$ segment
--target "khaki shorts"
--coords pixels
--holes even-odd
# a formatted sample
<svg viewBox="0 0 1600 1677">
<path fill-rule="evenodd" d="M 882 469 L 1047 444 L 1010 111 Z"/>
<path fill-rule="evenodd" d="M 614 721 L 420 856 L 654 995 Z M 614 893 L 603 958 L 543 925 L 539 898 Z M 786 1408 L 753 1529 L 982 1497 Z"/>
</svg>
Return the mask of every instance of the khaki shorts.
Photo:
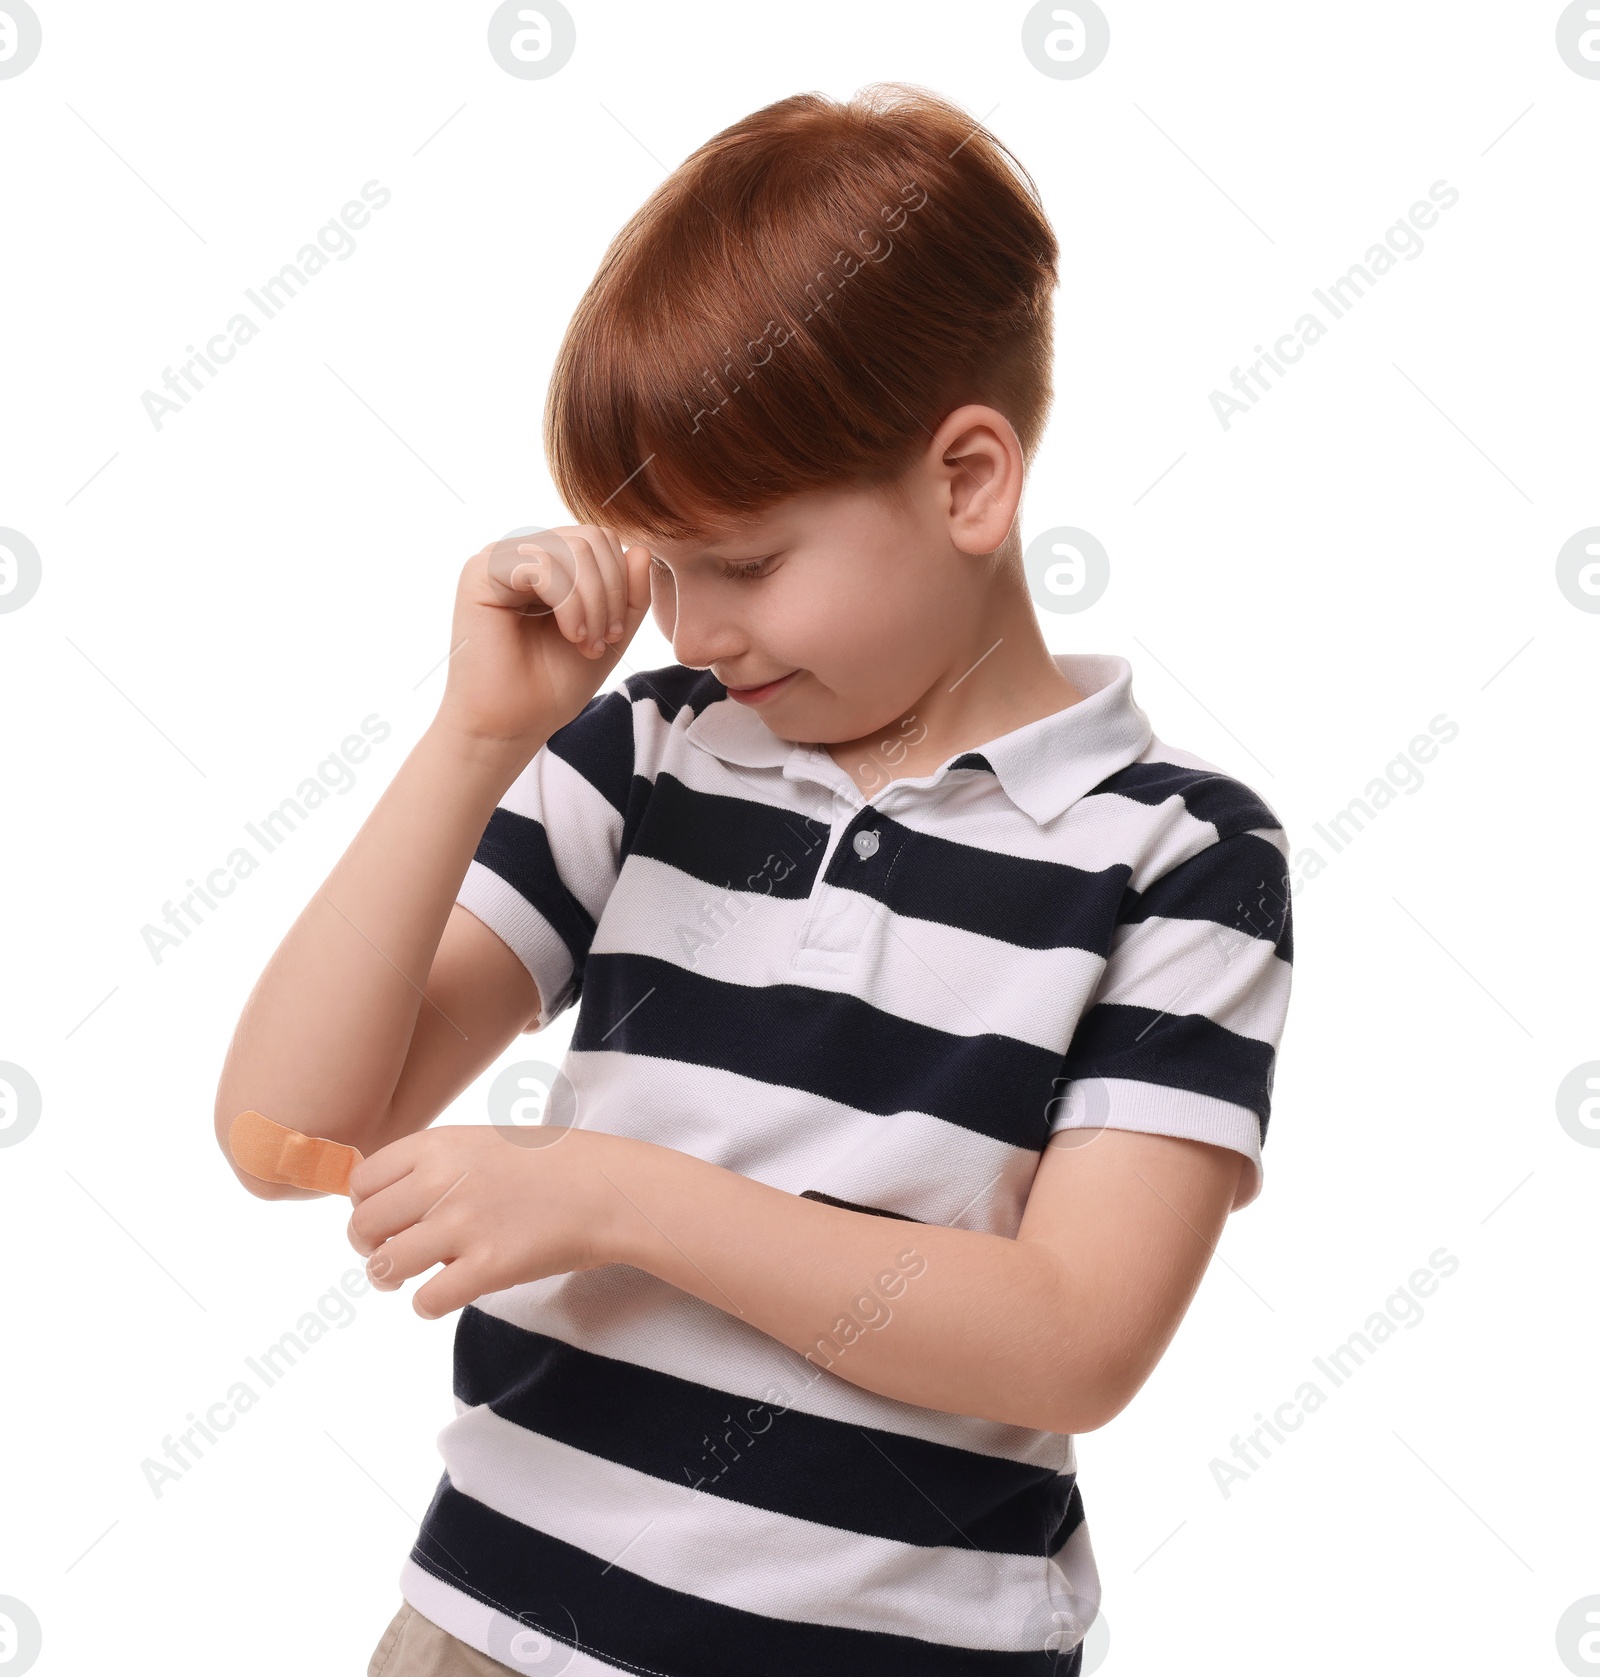
<svg viewBox="0 0 1600 1677">
<path fill-rule="evenodd" d="M 504 1677 L 512 1669 L 463 1643 L 403 1602 L 371 1656 L 365 1677 Z"/>
</svg>

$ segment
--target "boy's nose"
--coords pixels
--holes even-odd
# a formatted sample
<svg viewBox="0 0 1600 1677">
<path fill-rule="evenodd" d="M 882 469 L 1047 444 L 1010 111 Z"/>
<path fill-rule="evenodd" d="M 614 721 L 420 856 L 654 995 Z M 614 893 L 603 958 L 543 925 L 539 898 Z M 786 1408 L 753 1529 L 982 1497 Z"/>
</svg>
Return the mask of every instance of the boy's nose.
<svg viewBox="0 0 1600 1677">
<path fill-rule="evenodd" d="M 735 622 L 708 600 L 686 600 L 680 594 L 666 609 L 667 621 L 658 613 L 658 625 L 671 644 L 676 661 L 690 668 L 708 668 L 715 663 L 728 667 L 739 661 L 748 646 L 748 638 Z"/>
<path fill-rule="evenodd" d="M 688 667 L 706 669 L 716 664 L 728 667 L 739 661 L 749 641 L 730 627 L 722 629 L 701 628 L 694 626 L 688 614 L 680 614 L 674 632 L 670 637 L 675 660 Z"/>
</svg>

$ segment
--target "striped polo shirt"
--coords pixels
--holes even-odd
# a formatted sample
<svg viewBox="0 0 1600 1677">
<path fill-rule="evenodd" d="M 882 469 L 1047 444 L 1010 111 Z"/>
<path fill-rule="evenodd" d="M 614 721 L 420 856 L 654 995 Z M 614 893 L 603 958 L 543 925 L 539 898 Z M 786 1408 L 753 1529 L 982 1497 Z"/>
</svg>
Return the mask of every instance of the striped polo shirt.
<svg viewBox="0 0 1600 1677">
<path fill-rule="evenodd" d="M 456 899 L 505 940 L 537 982 L 545 1026 L 575 1002 L 578 1016 L 545 1119 L 651 1140 L 790 1192 L 905 1222 L 902 1255 L 805 1356 L 728 1312 L 622 1263 L 484 1294 L 460 1313 L 454 1346 L 455 1417 L 438 1436 L 445 1469 L 399 1581 L 416 1611 L 513 1670 L 676 1677 L 1018 1677 L 1077 1672 L 1100 1593 L 1071 1436 L 942 1412 L 882 1396 L 847 1379 L 849 1338 L 881 1324 L 924 1267 L 915 1228 L 930 1223 L 1015 1237 L 1043 1148 L 1056 1129 L 1105 1126 L 1202 1139 L 1243 1155 L 1234 1210 L 1255 1198 L 1292 962 L 1286 835 L 1270 808 L 1241 781 L 1154 738 L 1123 657 L 1062 653 L 1054 661 L 1084 698 L 912 778 L 886 780 L 868 796 L 821 746 L 782 740 L 708 672 L 675 665 L 628 676 L 549 738 L 493 811 Z"/>
</svg>

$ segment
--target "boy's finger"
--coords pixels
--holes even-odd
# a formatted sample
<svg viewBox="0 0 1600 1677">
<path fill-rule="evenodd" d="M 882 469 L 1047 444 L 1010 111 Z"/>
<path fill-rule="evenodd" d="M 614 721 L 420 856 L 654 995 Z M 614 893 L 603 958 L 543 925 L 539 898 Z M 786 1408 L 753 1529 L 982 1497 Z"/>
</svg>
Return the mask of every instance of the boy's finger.
<svg viewBox="0 0 1600 1677">
<path fill-rule="evenodd" d="M 351 1170 L 347 1190 L 354 1206 L 398 1181 L 413 1171 L 418 1154 L 433 1131 L 423 1130 L 398 1139 L 374 1151 Z"/>
<path fill-rule="evenodd" d="M 575 638 L 579 650 L 594 657 L 594 642 L 604 640 L 606 617 L 605 586 L 594 544 L 586 536 L 574 534 L 571 544 L 578 556 L 577 587 L 581 605 L 582 634 Z"/>
<path fill-rule="evenodd" d="M 625 604 L 622 609 L 622 632 L 607 642 L 603 658 L 611 670 L 619 663 L 651 604 L 649 569 L 652 557 L 648 548 L 641 543 L 626 551 L 624 557 L 626 588 Z"/>
<path fill-rule="evenodd" d="M 411 1172 L 377 1193 L 368 1193 L 353 1209 L 346 1231 L 352 1247 L 364 1256 L 370 1256 L 417 1227 L 438 1228 L 442 1214 L 431 1219 L 428 1214 L 442 1197 L 421 1173 Z M 446 1210 L 452 1208 L 446 1194 Z"/>
<path fill-rule="evenodd" d="M 570 590 L 576 566 L 571 552 L 562 536 L 554 530 L 542 530 L 529 535 L 506 538 L 488 545 L 478 557 L 483 572 L 501 603 L 527 602 L 531 591 L 527 583 L 514 580 L 520 573 L 540 573 L 539 597 L 553 608 L 559 605 Z"/>
<path fill-rule="evenodd" d="M 617 533 L 608 526 L 589 527 L 598 539 L 593 545 L 601 575 L 605 585 L 605 621 L 597 626 L 601 637 L 610 636 L 612 624 L 618 624 L 619 632 L 623 624 L 627 596 L 626 565 Z"/>
<path fill-rule="evenodd" d="M 520 543 L 518 563 L 509 569 L 511 580 L 507 591 L 516 598 L 526 616 L 552 616 L 560 633 L 569 641 L 578 641 L 578 626 L 585 623 L 585 602 L 580 580 L 584 565 L 567 543 L 547 534 L 535 542 Z"/>
</svg>

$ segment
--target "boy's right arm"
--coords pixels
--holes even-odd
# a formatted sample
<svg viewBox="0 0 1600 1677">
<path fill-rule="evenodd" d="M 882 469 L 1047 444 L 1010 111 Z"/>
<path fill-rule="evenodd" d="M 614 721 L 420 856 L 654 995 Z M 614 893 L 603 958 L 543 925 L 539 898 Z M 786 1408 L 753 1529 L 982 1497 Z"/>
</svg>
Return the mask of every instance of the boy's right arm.
<svg viewBox="0 0 1600 1677">
<path fill-rule="evenodd" d="M 450 674 L 438 717 L 420 738 L 337 865 L 285 937 L 246 1001 L 219 1079 L 214 1117 L 218 1144 L 245 1188 L 265 1199 L 324 1197 L 312 1191 L 263 1181 L 233 1163 L 226 1139 L 235 1116 L 249 1108 L 300 1132 L 351 1145 L 366 1155 L 427 1125 L 495 1059 L 513 1037 L 542 1016 L 538 986 L 518 954 L 455 899 L 495 806 L 550 736 L 586 705 L 631 638 L 649 604 L 648 550 L 622 550 L 613 533 L 586 526 L 561 532 L 560 554 L 533 562 L 512 540 L 492 545 L 464 566 L 457 593 Z M 584 617 L 606 643 L 596 652 Z M 607 636 L 607 619 L 623 621 L 621 633 Z"/>
<path fill-rule="evenodd" d="M 454 899 L 489 816 L 523 765 L 522 753 L 507 754 L 433 726 L 423 734 L 339 863 L 285 936 L 246 1003 L 222 1069 L 214 1117 L 217 1138 L 236 1175 L 251 1192 L 265 1199 L 326 1197 L 309 1190 L 266 1182 L 242 1170 L 228 1154 L 227 1132 L 238 1112 L 251 1108 L 300 1132 L 352 1145 L 365 1155 L 430 1123 L 539 1012 L 536 983 L 509 947 Z"/>
</svg>

